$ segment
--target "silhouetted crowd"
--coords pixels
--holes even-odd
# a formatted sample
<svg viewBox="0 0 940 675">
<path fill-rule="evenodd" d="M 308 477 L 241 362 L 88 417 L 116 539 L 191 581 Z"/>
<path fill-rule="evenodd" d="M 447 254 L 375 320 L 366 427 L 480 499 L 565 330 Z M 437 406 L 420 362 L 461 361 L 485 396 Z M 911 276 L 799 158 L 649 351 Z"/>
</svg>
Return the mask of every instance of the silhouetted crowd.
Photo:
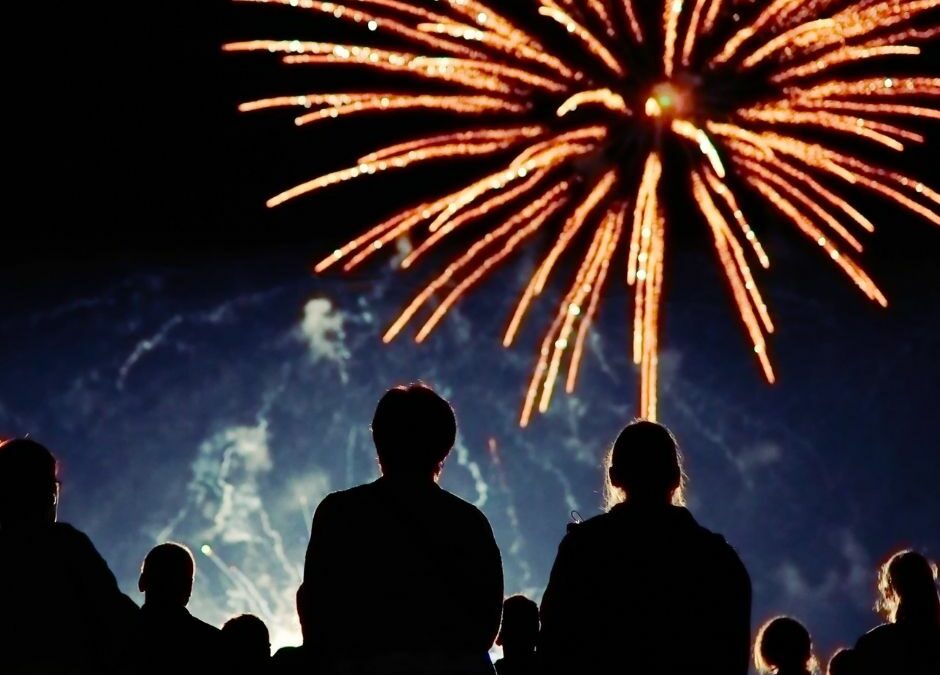
<svg viewBox="0 0 940 675">
<path fill-rule="evenodd" d="M 143 559 L 138 586 L 145 600 L 140 608 L 119 590 L 115 577 L 86 534 L 56 519 L 59 490 L 55 456 L 34 440 L 18 439 L 0 443 L 0 675 L 81 675 L 125 673 L 222 673 L 340 675 L 493 675 L 556 675 L 621 673 L 627 675 L 745 675 L 752 659 L 760 672 L 795 675 L 819 672 L 809 631 L 793 617 L 773 618 L 751 639 L 751 584 L 745 565 L 723 537 L 702 527 L 683 505 L 683 474 L 676 440 L 665 427 L 646 421 L 631 422 L 619 435 L 607 459 L 611 507 L 601 515 L 567 527 L 540 605 L 518 594 L 504 600 L 501 556 L 487 518 L 475 507 L 439 487 L 437 480 L 456 439 L 456 420 L 450 404 L 422 383 L 391 389 L 379 401 L 371 427 L 382 477 L 373 482 L 327 496 L 315 511 L 297 603 L 304 644 L 271 652 L 268 630 L 259 618 L 246 614 L 232 618 L 220 629 L 197 619 L 187 610 L 195 575 L 194 557 L 186 547 L 172 542 L 158 544 Z M 886 621 L 831 657 L 827 670 L 831 675 L 940 675 L 940 608 L 936 565 L 909 549 L 892 555 L 880 570 L 878 607 Z M 493 665 L 488 657 L 495 641 L 504 656 Z"/>
</svg>

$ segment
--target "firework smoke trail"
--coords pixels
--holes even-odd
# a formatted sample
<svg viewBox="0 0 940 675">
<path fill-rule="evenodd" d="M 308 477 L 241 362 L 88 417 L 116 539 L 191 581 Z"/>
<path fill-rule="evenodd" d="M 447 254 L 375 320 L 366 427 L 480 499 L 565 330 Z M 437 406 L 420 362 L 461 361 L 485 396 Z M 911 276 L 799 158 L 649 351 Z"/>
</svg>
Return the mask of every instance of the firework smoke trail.
<svg viewBox="0 0 940 675">
<path fill-rule="evenodd" d="M 311 0 L 240 0 L 329 15 L 400 46 L 261 40 L 227 44 L 226 51 L 275 52 L 289 65 L 344 65 L 411 77 L 414 91 L 393 94 L 386 90 L 315 93 L 270 98 L 242 104 L 242 111 L 299 107 L 298 126 L 342 117 L 416 110 L 438 112 L 471 127 L 409 139 L 371 152 L 351 167 L 311 179 L 268 200 L 270 207 L 343 182 L 431 162 L 469 158 L 505 158 L 502 167 L 458 190 L 399 213 L 345 245 L 315 267 L 320 273 L 340 264 L 346 272 L 366 262 L 388 244 L 407 235 L 422 241 L 400 264 L 405 269 L 460 231 L 483 228 L 477 240 L 421 292 L 393 323 L 383 339 L 393 340 L 440 296 L 416 334 L 424 341 L 452 306 L 520 248 L 538 235 L 551 241 L 549 250 L 526 286 L 503 341 L 512 346 L 529 308 L 546 288 L 561 259 L 581 255 L 574 277 L 543 340 L 522 410 L 521 425 L 549 407 L 558 377 L 567 366 L 566 390 L 573 392 L 588 330 L 596 316 L 612 266 L 624 265 L 635 296 L 633 357 L 641 372 L 640 415 L 656 418 L 660 317 L 671 220 L 659 194 L 664 171 L 681 170 L 710 235 L 747 335 L 767 381 L 776 380 L 766 340 L 775 328 L 751 266 L 769 267 L 771 261 L 738 201 L 744 189 L 765 198 L 783 217 L 817 245 L 868 298 L 884 306 L 888 300 L 854 257 L 863 250 L 855 231 L 872 231 L 873 224 L 836 190 L 841 183 L 868 190 L 936 224 L 940 224 L 940 194 L 920 182 L 840 149 L 845 137 L 898 152 L 924 138 L 905 125 L 919 119 L 939 119 L 940 77 L 894 77 L 897 60 L 921 54 L 919 44 L 940 34 L 939 0 L 771 0 L 757 8 L 732 0 L 667 0 L 642 4 L 627 0 L 529 0 L 530 20 L 507 16 L 490 4 L 473 0 L 350 0 L 344 4 Z"/>
</svg>

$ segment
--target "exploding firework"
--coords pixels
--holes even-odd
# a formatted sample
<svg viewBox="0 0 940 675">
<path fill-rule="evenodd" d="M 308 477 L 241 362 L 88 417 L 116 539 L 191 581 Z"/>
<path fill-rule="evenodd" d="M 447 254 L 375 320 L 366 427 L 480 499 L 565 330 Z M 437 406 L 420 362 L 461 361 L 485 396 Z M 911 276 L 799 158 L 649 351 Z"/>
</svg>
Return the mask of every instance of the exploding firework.
<svg viewBox="0 0 940 675">
<path fill-rule="evenodd" d="M 776 379 L 765 340 L 775 327 L 752 270 L 752 261 L 767 269 L 771 262 L 738 199 L 744 189 L 760 196 L 818 246 L 868 298 L 886 306 L 886 297 L 852 256 L 863 251 L 857 232 L 874 230 L 872 223 L 836 190 L 841 183 L 867 189 L 939 225 L 940 194 L 919 181 L 860 158 L 840 137 L 897 151 L 924 138 L 897 120 L 940 119 L 940 110 L 922 103 L 940 95 L 940 78 L 872 74 L 867 64 L 889 64 L 920 53 L 919 43 L 938 34 L 937 0 L 667 0 L 661 3 L 626 0 L 528 0 L 531 21 L 475 0 L 349 0 L 348 5 L 310 0 L 243 0 L 325 13 L 402 44 L 400 48 L 318 42 L 260 40 L 227 44 L 228 51 L 265 51 L 281 54 L 285 63 L 303 65 L 340 64 L 409 77 L 412 88 L 407 94 L 377 90 L 284 96 L 244 103 L 245 111 L 291 106 L 304 109 L 295 122 L 305 125 L 342 116 L 410 110 L 442 111 L 473 126 L 397 143 L 363 156 L 350 168 L 320 176 L 271 198 L 270 206 L 340 183 L 428 162 L 478 157 L 505 158 L 500 168 L 456 190 L 395 215 L 339 249 L 315 267 L 318 273 L 340 264 L 346 272 L 363 264 L 389 243 L 407 235 L 419 242 L 400 262 L 407 269 L 457 232 L 475 225 L 488 228 L 402 311 L 383 337 L 390 342 L 424 311 L 416 339 L 421 343 L 466 293 L 534 237 L 547 236 L 551 244 L 521 295 L 502 342 L 513 345 L 526 314 L 566 255 L 579 255 L 573 279 L 542 342 L 520 417 L 524 427 L 536 410 L 546 411 L 564 368 L 566 391 L 574 390 L 589 331 L 613 265 L 621 261 L 635 298 L 632 353 L 641 373 L 640 415 L 656 418 L 658 355 L 668 213 L 659 195 L 663 171 L 681 171 L 712 238 L 736 306 L 767 381 Z M 487 215 L 498 208 L 510 213 L 494 226 Z"/>
</svg>

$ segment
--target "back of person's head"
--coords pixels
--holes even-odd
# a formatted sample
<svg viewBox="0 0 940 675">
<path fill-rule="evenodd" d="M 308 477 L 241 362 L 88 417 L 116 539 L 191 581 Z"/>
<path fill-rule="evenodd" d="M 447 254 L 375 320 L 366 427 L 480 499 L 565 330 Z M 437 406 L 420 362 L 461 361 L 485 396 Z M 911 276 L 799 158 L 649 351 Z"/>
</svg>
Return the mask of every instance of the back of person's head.
<svg viewBox="0 0 940 675">
<path fill-rule="evenodd" d="M 372 433 L 383 474 L 389 476 L 427 477 L 432 478 L 438 474 L 456 439 L 456 418 L 449 403 L 426 385 L 419 383 L 392 388 L 382 397 L 377 406 L 372 423 Z"/>
<path fill-rule="evenodd" d="M 893 555 L 881 568 L 879 574 L 879 589 L 881 596 L 877 607 L 890 622 L 905 621 L 924 623 L 940 624 L 940 600 L 937 588 L 937 565 L 918 552 L 911 550 L 904 550 Z"/>
<path fill-rule="evenodd" d="M 678 446 L 675 438 L 666 427 L 646 420 L 635 420 L 623 429 L 616 440 L 610 453 L 608 475 L 608 498 L 609 506 L 621 501 L 672 503 L 678 505 L 683 503 L 683 484 L 684 480 Z"/>
<path fill-rule="evenodd" d="M 523 652 L 534 652 L 539 630 L 539 609 L 537 604 L 523 595 L 514 595 L 504 600 L 501 626 L 496 643 L 508 651 Z"/>
<path fill-rule="evenodd" d="M 30 439 L 15 439 L 0 442 L 0 528 L 26 528 L 40 526 L 55 522 L 58 497 L 57 465 L 55 457 L 46 447 Z"/>
<path fill-rule="evenodd" d="M 221 630 L 227 653 L 231 657 L 231 661 L 240 671 L 249 672 L 251 668 L 259 664 L 264 664 L 271 658 L 269 632 L 264 622 L 256 616 L 249 614 L 244 614 L 228 620 L 223 626 Z"/>
<path fill-rule="evenodd" d="M 856 675 L 859 671 L 856 654 L 852 649 L 842 648 L 832 655 L 827 667 L 827 675 Z"/>
<path fill-rule="evenodd" d="M 146 604 L 186 607 L 192 593 L 195 571 L 195 561 L 189 549 L 179 543 L 168 542 L 154 547 L 147 555 L 143 563 L 138 586 L 140 591 L 145 593 Z"/>
<path fill-rule="evenodd" d="M 777 617 L 764 624 L 759 631 L 755 643 L 754 655 L 755 665 L 760 673 L 811 673 L 816 671 L 816 663 L 812 648 L 812 641 L 808 631 L 801 623 L 789 617 Z"/>
</svg>

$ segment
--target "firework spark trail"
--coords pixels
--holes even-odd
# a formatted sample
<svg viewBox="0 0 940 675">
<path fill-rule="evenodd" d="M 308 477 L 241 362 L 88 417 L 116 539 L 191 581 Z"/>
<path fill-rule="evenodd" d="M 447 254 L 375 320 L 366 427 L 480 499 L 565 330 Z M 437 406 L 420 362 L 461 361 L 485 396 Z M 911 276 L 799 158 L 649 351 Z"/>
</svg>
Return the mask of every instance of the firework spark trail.
<svg viewBox="0 0 940 675">
<path fill-rule="evenodd" d="M 526 537 L 521 524 L 514 491 L 510 487 L 510 483 L 498 443 L 496 438 L 492 437 L 488 439 L 487 446 L 492 466 L 496 473 L 499 489 L 507 503 L 505 508 L 507 521 L 513 535 L 512 541 L 509 547 L 509 553 L 516 562 L 521 572 L 519 583 L 524 588 L 532 583 L 534 575 L 526 556 L 522 555 L 524 549 L 526 545 Z"/>
<path fill-rule="evenodd" d="M 379 77 L 409 78 L 408 90 L 338 91 L 266 98 L 242 104 L 242 111 L 301 108 L 298 125 L 353 115 L 423 114 L 446 120 L 475 120 L 478 127 L 439 131 L 396 142 L 362 156 L 354 166 L 323 174 L 269 199 L 270 207 L 350 180 L 447 160 L 485 160 L 497 166 L 452 192 L 404 210 L 334 251 L 314 269 L 357 268 L 402 236 L 419 239 L 400 265 L 407 269 L 457 240 L 465 251 L 415 297 L 385 332 L 387 342 L 418 321 L 417 341 L 424 341 L 463 297 L 532 238 L 550 238 L 547 252 L 524 288 L 504 334 L 504 345 L 513 345 L 530 308 L 571 256 L 581 256 L 538 354 L 520 419 L 525 426 L 536 410 L 546 411 L 567 358 L 566 390 L 574 390 L 589 328 L 597 315 L 611 266 L 623 264 L 635 300 L 633 355 L 641 374 L 640 414 L 656 418 L 660 312 L 673 206 L 659 194 L 661 177 L 677 163 L 666 136 L 676 139 L 689 159 L 688 182 L 697 211 L 709 231 L 734 302 L 766 380 L 775 379 L 766 338 L 775 328 L 750 261 L 768 269 L 771 260 L 744 210 L 743 191 L 762 197 L 789 223 L 812 240 L 870 299 L 885 306 L 888 300 L 850 253 L 859 254 L 864 246 L 857 233 L 876 227 L 836 186 L 869 191 L 936 224 L 940 224 L 940 194 L 915 179 L 871 163 L 839 148 L 845 138 L 900 152 L 924 139 L 918 122 L 940 119 L 940 77 L 893 76 L 897 60 L 921 54 L 920 44 L 940 34 L 936 13 L 940 0 L 773 0 L 751 9 L 721 0 L 668 0 L 642 14 L 632 0 L 531 0 L 531 6 L 503 13 L 479 0 L 348 0 L 343 4 L 305 0 L 243 0 L 330 15 L 382 40 L 379 45 L 261 39 L 227 44 L 228 52 L 271 52 L 288 65 L 336 65 L 366 69 Z M 632 57 L 640 52 L 642 62 L 659 64 L 657 74 L 637 69 Z"/>
</svg>

